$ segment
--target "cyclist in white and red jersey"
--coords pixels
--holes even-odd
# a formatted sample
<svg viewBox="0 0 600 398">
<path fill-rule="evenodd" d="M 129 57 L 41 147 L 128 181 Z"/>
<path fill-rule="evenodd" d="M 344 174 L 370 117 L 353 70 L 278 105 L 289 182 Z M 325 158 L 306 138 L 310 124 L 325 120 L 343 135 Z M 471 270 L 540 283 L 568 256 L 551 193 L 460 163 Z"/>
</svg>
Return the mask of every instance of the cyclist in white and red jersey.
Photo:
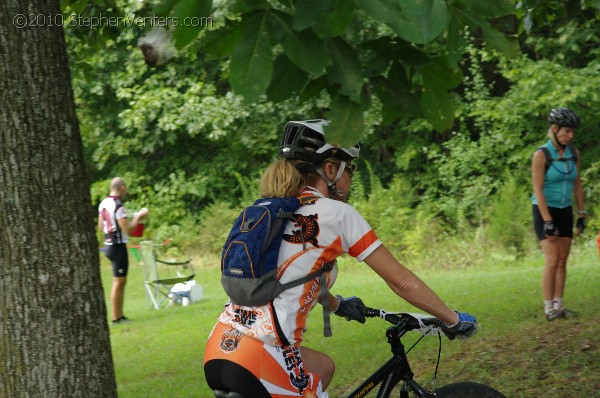
<svg viewBox="0 0 600 398">
<path fill-rule="evenodd" d="M 111 262 L 113 270 L 113 284 L 111 290 L 111 297 L 112 319 L 111 324 L 116 324 L 128 321 L 123 312 L 124 292 L 127 278 L 129 261 L 126 244 L 129 237 L 140 222 L 148 216 L 148 209 L 143 209 L 134 215 L 133 219 L 130 223 L 127 219 L 126 210 L 122 202 L 126 195 L 127 187 L 122 177 L 115 177 L 111 180 L 110 187 L 110 194 L 100 203 L 98 211 L 98 227 L 105 235 L 103 250 L 106 256 Z"/>
<path fill-rule="evenodd" d="M 302 206 L 293 213 L 298 222 L 287 222 L 278 258 L 278 275 L 282 283 L 298 279 L 311 273 L 345 253 L 368 265 L 384 279 L 395 293 L 415 306 L 439 318 L 458 332 L 460 337 L 465 338 L 475 334 L 477 327 L 476 319 L 468 314 L 454 312 L 418 277 L 398 262 L 385 247 L 360 213 L 346 202 L 349 192 L 355 166 L 352 162 L 358 158 L 359 146 L 344 148 L 329 144 L 325 140 L 324 129 L 329 123 L 323 120 L 291 121 L 285 125 L 280 147 L 281 158 L 266 170 L 261 180 L 261 196 L 266 197 L 282 197 L 308 195 L 320 198 Z M 308 316 L 319 300 L 319 279 L 315 278 L 300 286 L 286 290 L 267 305 L 256 307 L 239 306 L 228 301 L 207 342 L 204 360 L 205 377 L 211 389 L 240 393 L 245 398 L 282 397 L 329 397 L 325 391 L 332 379 L 335 367 L 329 355 L 303 346 L 303 338 Z M 328 293 L 328 306 L 337 315 L 363 323 L 365 319 L 358 308 L 363 302 L 357 297 L 345 298 Z M 332 288 L 337 276 L 337 264 L 327 274 L 327 287 Z"/>
</svg>

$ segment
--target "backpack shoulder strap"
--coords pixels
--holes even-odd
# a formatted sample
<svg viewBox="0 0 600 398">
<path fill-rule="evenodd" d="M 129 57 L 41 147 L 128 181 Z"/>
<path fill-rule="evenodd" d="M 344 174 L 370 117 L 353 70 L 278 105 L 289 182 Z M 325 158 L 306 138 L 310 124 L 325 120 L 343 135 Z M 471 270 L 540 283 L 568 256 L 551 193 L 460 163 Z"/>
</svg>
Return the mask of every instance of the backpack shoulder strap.
<svg viewBox="0 0 600 398">
<path fill-rule="evenodd" d="M 321 197 L 314 195 L 301 195 L 298 197 L 298 201 L 299 199 L 301 205 L 303 205 L 307 203 L 313 203 Z"/>
<path fill-rule="evenodd" d="M 335 262 L 331 261 L 322 266 L 321 268 L 301 278 L 282 284 L 284 290 L 298 286 L 299 286 L 309 281 L 318 277 L 323 273 L 331 271 Z"/>
<path fill-rule="evenodd" d="M 576 148 L 572 146 L 569 145 L 568 147 L 570 148 L 572 156 L 571 156 L 570 160 L 577 161 L 577 153 L 578 153 Z"/>
<path fill-rule="evenodd" d="M 535 151 L 540 150 L 545 154 L 546 157 L 545 170 L 546 172 L 550 166 L 551 162 L 554 160 L 549 150 L 546 146 L 542 146 L 536 149 L 537 150 Z"/>
</svg>

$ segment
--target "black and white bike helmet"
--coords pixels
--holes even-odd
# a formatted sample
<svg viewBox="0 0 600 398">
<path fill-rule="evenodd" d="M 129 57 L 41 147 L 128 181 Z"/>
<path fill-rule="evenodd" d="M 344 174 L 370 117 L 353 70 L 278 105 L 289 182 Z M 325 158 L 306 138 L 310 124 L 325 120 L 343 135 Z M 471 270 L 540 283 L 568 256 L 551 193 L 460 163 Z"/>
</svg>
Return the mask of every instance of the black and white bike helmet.
<svg viewBox="0 0 600 398">
<path fill-rule="evenodd" d="M 560 127 L 566 127 L 579 128 L 581 124 L 579 117 L 571 110 L 567 108 L 553 108 L 549 114 L 548 119 L 551 124 L 556 124 Z"/>
<path fill-rule="evenodd" d="M 324 127 L 329 125 L 330 121 L 321 119 L 313 119 L 315 120 L 295 121 L 291 121 L 286 124 L 280 142 L 280 154 L 284 159 L 304 161 L 313 166 L 320 166 L 327 158 L 334 157 L 346 162 L 351 162 L 359 157 L 360 148 L 358 144 L 352 147 L 344 148 L 335 145 L 329 144 L 325 141 Z"/>
<path fill-rule="evenodd" d="M 306 173 L 310 171 L 316 171 L 323 179 L 326 183 L 329 189 L 329 197 L 332 198 L 336 195 L 340 196 L 347 193 L 338 190 L 336 185 L 343 173 L 346 164 L 351 162 L 359 157 L 360 148 L 358 144 L 352 147 L 345 148 L 330 144 L 326 142 L 324 131 L 324 127 L 329 125 L 330 121 L 321 119 L 297 121 L 290 121 L 285 125 L 280 144 L 280 156 L 288 160 L 300 161 L 299 165 L 296 166 L 301 173 Z M 339 159 L 341 163 L 336 176 L 331 181 L 324 173 L 322 166 L 326 159 L 332 157 Z"/>
</svg>

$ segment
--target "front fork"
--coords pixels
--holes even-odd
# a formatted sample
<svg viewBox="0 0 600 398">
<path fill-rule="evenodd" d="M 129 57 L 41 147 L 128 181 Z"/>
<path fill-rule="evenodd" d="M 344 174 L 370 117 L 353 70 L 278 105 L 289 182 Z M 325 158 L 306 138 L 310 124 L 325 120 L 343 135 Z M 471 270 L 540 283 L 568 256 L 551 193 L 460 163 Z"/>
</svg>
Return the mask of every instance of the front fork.
<svg viewBox="0 0 600 398">
<path fill-rule="evenodd" d="M 400 398 L 409 398 L 409 391 L 413 391 L 419 398 L 435 398 L 437 394 L 428 392 L 424 389 L 413 379 L 414 375 L 408 362 L 404 347 L 400 340 L 401 335 L 398 326 L 387 328 L 386 335 L 392 352 L 399 362 L 392 374 L 383 382 L 377 397 L 389 397 L 394 386 L 398 384 L 402 380 L 403 382 L 400 393 Z"/>
</svg>

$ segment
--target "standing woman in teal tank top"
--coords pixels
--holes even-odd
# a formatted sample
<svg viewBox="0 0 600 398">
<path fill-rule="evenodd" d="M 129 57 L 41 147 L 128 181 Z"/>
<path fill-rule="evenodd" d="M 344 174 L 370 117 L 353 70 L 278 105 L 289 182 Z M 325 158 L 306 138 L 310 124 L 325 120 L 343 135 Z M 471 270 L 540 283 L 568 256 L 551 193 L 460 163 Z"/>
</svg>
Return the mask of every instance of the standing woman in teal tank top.
<svg viewBox="0 0 600 398">
<path fill-rule="evenodd" d="M 535 151 L 532 161 L 532 172 L 533 194 L 532 198 L 534 226 L 545 260 L 541 283 L 545 317 L 549 321 L 559 318 L 567 318 L 576 316 L 575 312 L 565 308 L 563 301 L 567 273 L 566 266 L 573 235 L 573 216 L 572 199 L 574 195 L 578 210 L 577 229 L 576 235 L 581 234 L 585 227 L 585 211 L 583 199 L 583 189 L 580 177 L 580 155 L 578 150 L 569 145 L 574 136 L 575 131 L 581 123 L 577 115 L 567 108 L 556 108 L 551 111 L 548 118 L 551 124 L 547 134 L 549 139 L 544 146 Z"/>
</svg>

